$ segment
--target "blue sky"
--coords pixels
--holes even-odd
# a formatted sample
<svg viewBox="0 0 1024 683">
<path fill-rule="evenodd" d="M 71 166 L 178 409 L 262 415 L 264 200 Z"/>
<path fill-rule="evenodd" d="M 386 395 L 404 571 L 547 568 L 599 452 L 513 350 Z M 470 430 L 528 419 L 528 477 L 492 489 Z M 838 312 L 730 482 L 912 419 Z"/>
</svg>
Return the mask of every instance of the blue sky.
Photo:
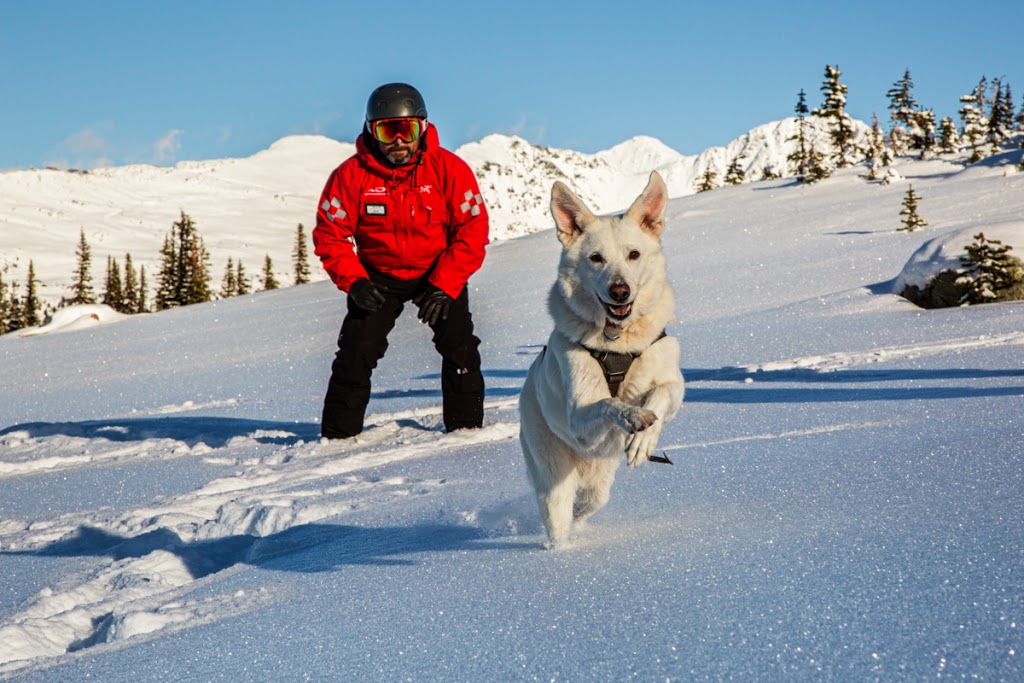
<svg viewBox="0 0 1024 683">
<path fill-rule="evenodd" d="M 376 3 L 371 2 L 79 1 L 4 0 L 0 5 L 0 169 L 55 166 L 84 168 L 140 162 L 167 165 L 183 160 L 249 156 L 287 135 L 315 133 L 350 142 L 358 135 L 367 94 L 379 83 L 409 81 L 423 92 L 443 145 L 453 148 L 491 133 L 514 134 L 541 145 L 595 153 L 637 135 L 650 135 L 686 155 L 729 142 L 754 126 L 791 115 L 801 87 L 812 107 L 819 105 L 825 64 L 838 64 L 849 89 L 849 113 L 868 122 L 873 112 L 888 123 L 886 91 L 910 68 L 919 104 L 955 118 L 960 98 L 984 76 L 1009 81 L 1018 111 L 1024 94 L 1024 57 L 1019 34 L 1024 7 L 1009 1 L 966 20 L 969 4 L 946 2 L 855 3 L 763 2 L 477 2 Z"/>
</svg>

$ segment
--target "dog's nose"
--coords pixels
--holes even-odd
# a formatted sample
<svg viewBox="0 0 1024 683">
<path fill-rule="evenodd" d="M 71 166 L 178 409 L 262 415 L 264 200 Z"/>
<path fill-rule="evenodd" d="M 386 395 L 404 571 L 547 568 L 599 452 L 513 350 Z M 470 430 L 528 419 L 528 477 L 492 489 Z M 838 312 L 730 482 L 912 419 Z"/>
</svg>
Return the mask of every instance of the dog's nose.
<svg viewBox="0 0 1024 683">
<path fill-rule="evenodd" d="M 625 303 L 629 301 L 630 295 L 630 289 L 627 283 L 621 282 L 616 282 L 611 285 L 608 292 L 613 303 Z"/>
</svg>

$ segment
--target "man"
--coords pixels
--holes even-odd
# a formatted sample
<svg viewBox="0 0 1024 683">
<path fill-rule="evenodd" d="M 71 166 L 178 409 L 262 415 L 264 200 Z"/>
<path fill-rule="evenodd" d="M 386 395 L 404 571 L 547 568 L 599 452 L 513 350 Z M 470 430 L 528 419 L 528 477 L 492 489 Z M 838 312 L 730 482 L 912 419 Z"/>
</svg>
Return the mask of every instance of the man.
<svg viewBox="0 0 1024 683">
<path fill-rule="evenodd" d="M 483 263 L 490 225 L 474 173 L 461 158 L 439 146 L 437 132 L 429 122 L 423 97 L 413 86 L 397 82 L 378 87 L 368 98 L 364 130 L 356 142 L 356 155 L 343 162 L 329 177 L 320 200 L 313 236 L 315 251 L 333 282 L 348 295 L 348 312 L 343 322 L 323 410 L 321 433 L 327 439 L 351 437 L 361 432 L 370 395 L 372 372 L 388 347 L 387 337 L 407 301 L 418 306 L 418 318 L 433 330 L 433 342 L 442 359 L 443 420 L 447 431 L 482 426 L 484 389 L 479 351 L 468 303 L 467 280 Z"/>
</svg>

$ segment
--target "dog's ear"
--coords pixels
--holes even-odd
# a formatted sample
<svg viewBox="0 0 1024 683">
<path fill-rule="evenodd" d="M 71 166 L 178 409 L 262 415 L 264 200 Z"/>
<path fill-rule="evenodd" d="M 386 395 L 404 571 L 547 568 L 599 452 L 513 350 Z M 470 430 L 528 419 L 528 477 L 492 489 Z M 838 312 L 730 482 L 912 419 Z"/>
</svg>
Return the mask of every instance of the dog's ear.
<svg viewBox="0 0 1024 683">
<path fill-rule="evenodd" d="M 665 228 L 665 213 L 668 199 L 666 186 L 658 171 L 653 171 L 650 175 L 648 184 L 644 190 L 631 206 L 626 215 L 633 220 L 641 227 L 651 232 L 655 237 L 659 237 Z"/>
<path fill-rule="evenodd" d="M 552 187 L 551 196 L 551 211 L 556 224 L 558 238 L 563 245 L 567 246 L 578 236 L 583 233 L 586 227 L 595 219 L 594 215 L 572 191 L 560 181 L 556 181 Z"/>
</svg>

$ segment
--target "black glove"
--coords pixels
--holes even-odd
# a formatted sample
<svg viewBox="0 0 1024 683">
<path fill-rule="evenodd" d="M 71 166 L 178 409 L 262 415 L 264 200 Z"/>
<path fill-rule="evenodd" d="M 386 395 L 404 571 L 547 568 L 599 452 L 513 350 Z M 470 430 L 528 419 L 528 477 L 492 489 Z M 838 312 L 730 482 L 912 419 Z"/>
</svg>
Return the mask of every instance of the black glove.
<svg viewBox="0 0 1024 683">
<path fill-rule="evenodd" d="M 385 301 L 385 297 L 374 283 L 365 278 L 360 278 L 352 284 L 349 291 L 349 295 L 356 305 L 360 308 L 368 312 L 372 313 L 380 310 Z"/>
<path fill-rule="evenodd" d="M 433 326 L 439 319 L 446 320 L 453 300 L 449 295 L 433 286 L 430 286 L 428 290 L 417 297 L 414 301 L 419 307 L 418 317 L 420 321 Z"/>
</svg>

